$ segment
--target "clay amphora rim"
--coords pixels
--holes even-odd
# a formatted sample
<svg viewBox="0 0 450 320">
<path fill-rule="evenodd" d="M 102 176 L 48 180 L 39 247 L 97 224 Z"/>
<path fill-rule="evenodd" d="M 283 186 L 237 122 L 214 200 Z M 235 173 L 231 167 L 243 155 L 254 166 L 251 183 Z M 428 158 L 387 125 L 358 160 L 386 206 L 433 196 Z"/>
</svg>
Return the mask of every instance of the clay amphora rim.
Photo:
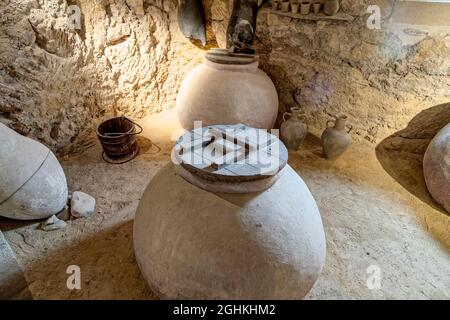
<svg viewBox="0 0 450 320">
<path fill-rule="evenodd" d="M 259 64 L 258 60 L 248 64 L 228 64 L 212 61 L 205 57 L 204 60 L 204 65 L 217 70 L 236 71 L 240 71 L 253 72 L 257 70 L 258 70 Z"/>
</svg>

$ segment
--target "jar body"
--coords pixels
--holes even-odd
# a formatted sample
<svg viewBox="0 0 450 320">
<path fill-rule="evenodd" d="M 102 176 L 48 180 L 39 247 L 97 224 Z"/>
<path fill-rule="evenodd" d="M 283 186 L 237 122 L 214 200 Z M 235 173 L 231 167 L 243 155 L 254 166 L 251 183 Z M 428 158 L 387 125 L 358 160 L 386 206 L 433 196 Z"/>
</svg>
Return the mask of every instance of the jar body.
<svg viewBox="0 0 450 320">
<path fill-rule="evenodd" d="M 265 73 L 258 69 L 258 63 L 254 62 L 246 65 L 220 64 L 205 59 L 204 63 L 196 67 L 186 78 L 181 85 L 177 98 L 176 105 L 178 117 L 182 127 L 188 130 L 193 130 L 195 121 L 202 121 L 202 126 L 237 124 L 241 123 L 251 127 L 266 129 L 272 129 L 278 113 L 278 96 L 275 88 L 271 80 Z"/>
<path fill-rule="evenodd" d="M 449 124 L 441 130 L 433 139 L 430 143 L 425 153 L 423 162 L 424 176 L 427 187 L 434 200 L 444 207 L 445 210 L 450 213 L 450 124 Z"/>
<path fill-rule="evenodd" d="M 46 218 L 63 210 L 67 202 L 68 192 L 67 184 L 64 172 L 57 159 L 49 149 L 40 143 L 17 133 L 0 123 L 0 215 L 8 218 L 22 220 L 33 220 Z"/>
<path fill-rule="evenodd" d="M 301 299 L 308 293 L 319 276 L 325 260 L 325 237 L 319 210 L 307 186 L 292 168 L 287 165 L 282 176 L 272 187 L 260 193 L 236 194 L 212 193 L 194 186 L 176 174 L 173 164 L 168 164 L 152 179 L 142 197 L 135 216 L 133 237 L 136 260 L 149 286 L 164 298 L 179 299 Z"/>
</svg>

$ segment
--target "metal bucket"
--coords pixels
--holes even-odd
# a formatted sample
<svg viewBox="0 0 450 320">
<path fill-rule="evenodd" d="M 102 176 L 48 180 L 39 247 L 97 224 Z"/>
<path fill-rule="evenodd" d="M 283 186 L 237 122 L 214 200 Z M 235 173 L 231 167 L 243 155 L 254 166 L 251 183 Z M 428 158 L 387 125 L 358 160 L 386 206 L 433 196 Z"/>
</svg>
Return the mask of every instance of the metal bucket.
<svg viewBox="0 0 450 320">
<path fill-rule="evenodd" d="M 139 150 L 136 138 L 136 135 L 141 133 L 143 131 L 142 127 L 131 120 L 123 116 L 110 119 L 103 122 L 97 127 L 97 135 L 102 145 L 103 150 L 102 157 L 106 162 L 120 164 L 131 160 L 137 155 Z M 136 125 L 139 129 L 138 133 L 136 130 Z"/>
</svg>

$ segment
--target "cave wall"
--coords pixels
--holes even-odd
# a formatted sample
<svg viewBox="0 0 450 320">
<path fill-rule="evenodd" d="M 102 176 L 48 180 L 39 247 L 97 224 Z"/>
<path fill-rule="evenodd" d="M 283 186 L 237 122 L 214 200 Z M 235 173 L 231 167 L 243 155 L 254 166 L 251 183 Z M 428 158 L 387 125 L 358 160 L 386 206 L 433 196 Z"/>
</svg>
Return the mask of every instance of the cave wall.
<svg viewBox="0 0 450 320">
<path fill-rule="evenodd" d="M 259 51 L 263 56 L 263 67 L 274 81 L 279 93 L 282 112 L 296 106 L 304 108 L 311 131 L 318 134 L 324 129 L 326 121 L 331 116 L 341 112 L 347 114 L 354 128 L 353 139 L 375 143 L 394 132 L 405 127 L 410 120 L 422 110 L 450 100 L 450 29 L 438 28 L 436 32 L 431 32 L 424 26 L 404 25 L 399 31 L 390 20 L 396 1 L 382 0 L 341 0 L 342 10 L 354 17 L 354 22 L 309 22 L 287 18 L 261 11 L 258 30 Z M 367 28 L 367 7 L 372 4 L 378 4 L 381 9 L 381 30 Z M 408 41 L 404 35 L 417 32 L 416 42 Z M 450 17 L 450 4 L 447 8 Z"/>
<path fill-rule="evenodd" d="M 112 114 L 125 114 L 135 118 L 139 118 L 167 107 L 173 106 L 179 84 L 189 70 L 202 61 L 202 51 L 181 36 L 176 23 L 176 0 L 137 1 L 133 0 L 79 0 L 75 1 L 43 0 L 0 0 L 0 66 L 0 119 L 21 133 L 38 139 L 59 153 L 69 152 L 72 146 L 81 141 L 92 132 L 97 120 Z M 71 15 L 66 12 L 68 5 L 78 5 L 81 10 L 81 29 L 75 29 L 66 23 Z M 142 11 L 133 4 L 141 2 Z"/>
<path fill-rule="evenodd" d="M 140 0 L 0 0 L 0 120 L 22 133 L 40 140 L 59 153 L 69 152 L 71 147 L 91 133 L 98 119 L 116 113 L 138 118 L 174 106 L 178 87 L 184 77 L 194 66 L 202 61 L 203 50 L 184 38 L 178 30 L 176 19 L 177 0 L 145 0 L 140 8 Z M 330 116 L 340 112 L 346 113 L 354 127 L 353 135 L 356 140 L 375 143 L 403 127 L 420 111 L 450 100 L 450 32 L 438 28 L 438 32 L 423 31 L 421 26 L 393 30 L 389 22 L 396 0 L 342 0 L 342 10 L 354 17 L 354 22 L 303 21 L 274 15 L 267 6 L 259 11 L 256 43 L 262 67 L 274 81 L 280 97 L 280 113 L 296 105 L 305 109 L 311 132 L 319 134 Z M 204 0 L 207 23 L 208 47 L 223 46 L 228 18 L 231 10 L 231 0 Z M 366 25 L 368 15 L 365 10 L 369 4 L 378 4 L 382 9 L 382 30 L 369 30 Z M 67 24 L 67 5 L 77 4 L 82 11 L 81 30 L 73 30 Z M 405 40 L 402 33 L 418 37 L 415 43 Z"/>
</svg>

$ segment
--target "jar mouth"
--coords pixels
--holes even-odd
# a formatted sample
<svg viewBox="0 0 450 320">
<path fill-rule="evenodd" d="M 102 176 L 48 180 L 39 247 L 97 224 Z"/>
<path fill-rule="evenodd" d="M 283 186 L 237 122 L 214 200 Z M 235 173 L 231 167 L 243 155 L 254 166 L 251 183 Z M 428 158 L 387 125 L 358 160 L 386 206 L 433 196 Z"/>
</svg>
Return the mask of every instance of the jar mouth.
<svg viewBox="0 0 450 320">
<path fill-rule="evenodd" d="M 257 55 L 239 54 L 233 54 L 229 53 L 226 49 L 215 48 L 210 50 L 205 54 L 204 59 L 205 64 L 209 66 L 217 69 L 236 70 L 257 70 L 259 63 L 259 58 Z"/>
<path fill-rule="evenodd" d="M 212 61 L 205 57 L 204 60 L 204 65 L 205 65 L 214 69 L 220 70 L 237 71 L 245 71 L 249 72 L 250 71 L 252 72 L 257 70 L 259 65 L 259 61 L 255 61 L 251 63 L 245 64 L 229 64 Z"/>
</svg>

